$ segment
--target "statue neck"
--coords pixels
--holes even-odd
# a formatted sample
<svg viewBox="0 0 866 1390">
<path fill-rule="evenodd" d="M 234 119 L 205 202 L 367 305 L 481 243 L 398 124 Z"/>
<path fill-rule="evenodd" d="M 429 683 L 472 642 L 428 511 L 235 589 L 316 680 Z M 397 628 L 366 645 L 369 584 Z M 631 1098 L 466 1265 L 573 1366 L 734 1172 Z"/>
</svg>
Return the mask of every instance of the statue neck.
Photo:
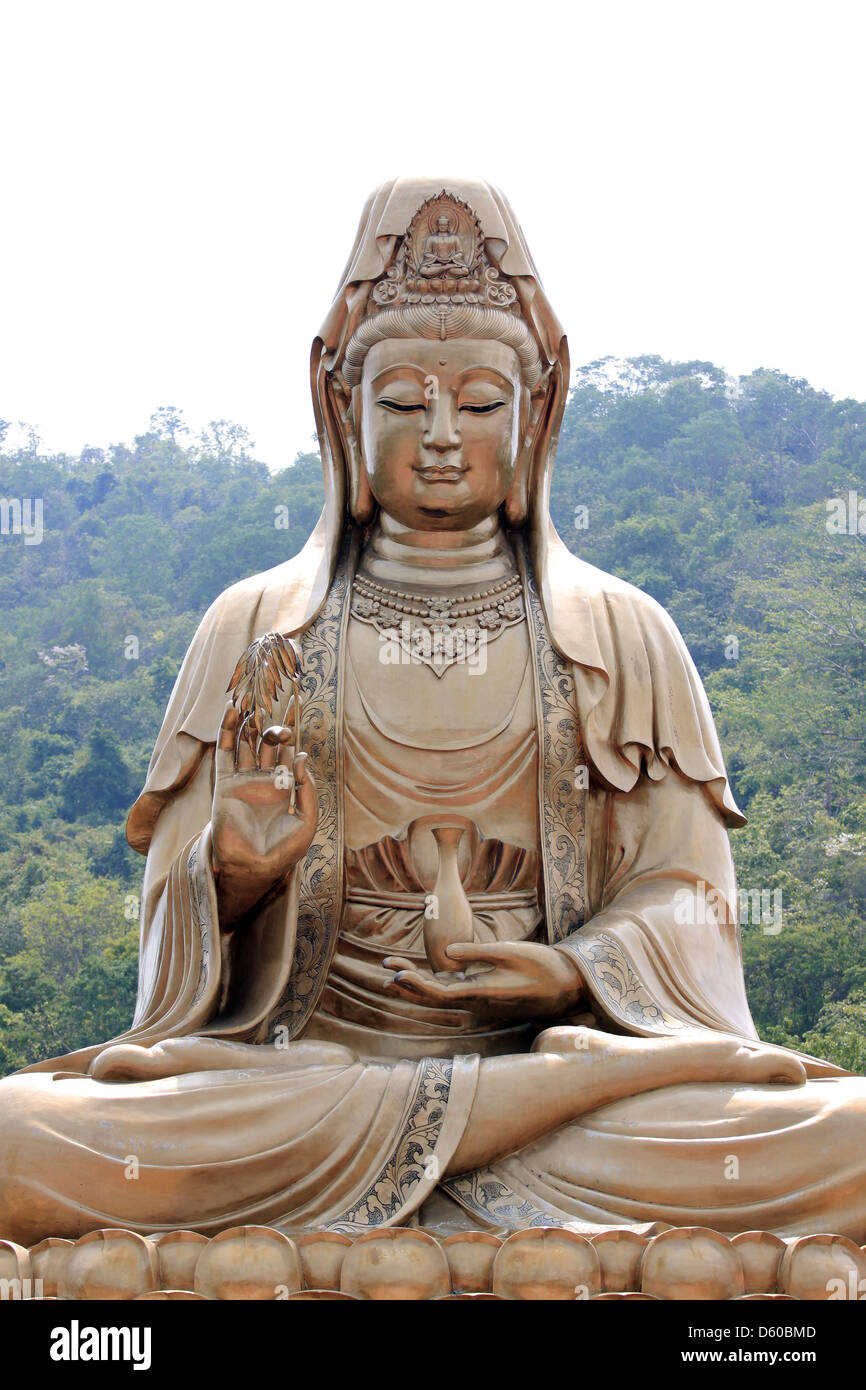
<svg viewBox="0 0 866 1390">
<path fill-rule="evenodd" d="M 406 588 L 419 585 L 438 590 L 483 586 L 515 572 L 516 568 L 512 549 L 496 514 L 468 530 L 450 531 L 412 530 L 381 511 L 365 546 L 359 567 L 365 574 L 381 583 Z"/>
</svg>

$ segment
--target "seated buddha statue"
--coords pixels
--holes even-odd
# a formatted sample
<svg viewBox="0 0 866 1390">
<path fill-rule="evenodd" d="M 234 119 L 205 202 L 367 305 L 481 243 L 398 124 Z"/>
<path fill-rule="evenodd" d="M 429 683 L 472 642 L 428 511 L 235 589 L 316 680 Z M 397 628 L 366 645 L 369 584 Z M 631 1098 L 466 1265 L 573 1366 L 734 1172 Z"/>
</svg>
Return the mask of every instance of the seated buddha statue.
<svg viewBox="0 0 866 1390">
<path fill-rule="evenodd" d="M 369 199 L 342 285 L 312 349 L 312 386 L 325 480 L 325 509 L 299 555 L 227 589 L 205 614 L 184 661 L 126 834 L 145 856 L 137 1009 L 123 1036 L 39 1063 L 0 1082 L 0 1234 L 25 1243 L 119 1225 L 145 1234 L 188 1227 L 208 1235 L 242 1223 L 351 1233 L 414 1222 L 443 1231 L 559 1225 L 586 1231 L 667 1223 L 794 1234 L 828 1230 L 866 1241 L 866 1081 L 818 1059 L 760 1043 L 747 1006 L 728 830 L 741 825 L 705 692 L 681 637 L 665 611 L 646 594 L 569 553 L 549 520 L 550 473 L 569 380 L 568 349 L 508 202 L 484 182 L 392 180 Z M 473 217 L 492 299 L 423 301 L 401 277 L 407 244 L 422 245 L 432 198 L 443 208 L 428 265 L 454 272 L 449 201 Z M 261 660 L 262 711 L 237 693 Z"/>
<path fill-rule="evenodd" d="M 470 275 L 470 268 L 465 261 L 463 248 L 450 217 L 446 214 L 440 214 L 436 220 L 436 230 L 426 238 L 423 257 L 419 266 L 419 274 L 426 278 L 440 277 L 448 275 L 454 278 L 462 278 Z"/>
</svg>

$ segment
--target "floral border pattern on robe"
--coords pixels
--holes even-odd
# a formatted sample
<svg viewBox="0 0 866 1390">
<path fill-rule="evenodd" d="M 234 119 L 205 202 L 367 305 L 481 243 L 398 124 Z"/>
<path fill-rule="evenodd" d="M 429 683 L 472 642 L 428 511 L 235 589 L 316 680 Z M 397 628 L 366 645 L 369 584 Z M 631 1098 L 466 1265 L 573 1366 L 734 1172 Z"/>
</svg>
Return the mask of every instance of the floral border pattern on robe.
<svg viewBox="0 0 866 1390">
<path fill-rule="evenodd" d="M 571 666 L 552 645 L 526 546 L 521 551 L 530 640 L 533 648 L 537 716 L 540 736 L 539 785 L 547 940 L 556 944 L 583 925 L 586 911 L 585 872 L 586 784 L 578 775 L 584 761 L 574 679 Z"/>
<path fill-rule="evenodd" d="M 563 1227 L 566 1223 L 562 1218 L 518 1195 L 488 1166 L 445 1181 L 441 1187 L 467 1210 L 485 1223 L 497 1227 L 520 1229 L 536 1227 Z"/>
<path fill-rule="evenodd" d="M 292 1039 L 302 1033 L 316 1008 L 336 945 L 342 913 L 343 867 L 339 722 L 341 717 L 340 659 L 348 608 L 349 565 L 347 548 L 340 559 L 323 608 L 308 630 L 299 636 L 304 670 L 300 681 L 303 704 L 302 742 L 317 789 L 319 815 L 317 829 L 309 850 L 299 865 L 299 903 L 293 965 L 286 992 L 270 1019 L 269 1032 L 272 1039 L 280 1026 L 287 1026 Z"/>
<path fill-rule="evenodd" d="M 358 1200 L 335 1222 L 328 1222 L 328 1229 L 350 1234 L 385 1225 L 396 1217 L 412 1198 L 419 1183 L 436 1177 L 429 1161 L 434 1155 L 445 1118 L 451 1086 L 453 1060 L 430 1058 L 419 1064 L 417 1080 L 402 1133 L 394 1146 L 392 1154 L 375 1180 Z"/>
<path fill-rule="evenodd" d="M 595 936 L 585 940 L 578 935 L 564 944 L 563 948 L 577 956 L 583 975 L 589 975 L 600 1000 L 612 1016 L 635 1030 L 666 1034 L 689 1026 L 656 1004 L 619 944 L 607 933 L 600 932 Z"/>
<path fill-rule="evenodd" d="M 198 862 L 198 842 L 194 842 L 190 848 L 187 863 L 187 872 L 190 894 L 194 907 L 195 916 L 200 938 L 200 960 L 198 977 L 192 1003 L 197 1005 L 203 994 L 206 986 L 210 949 L 209 943 L 214 938 L 214 930 L 210 912 L 207 892 L 201 880 Z"/>
</svg>

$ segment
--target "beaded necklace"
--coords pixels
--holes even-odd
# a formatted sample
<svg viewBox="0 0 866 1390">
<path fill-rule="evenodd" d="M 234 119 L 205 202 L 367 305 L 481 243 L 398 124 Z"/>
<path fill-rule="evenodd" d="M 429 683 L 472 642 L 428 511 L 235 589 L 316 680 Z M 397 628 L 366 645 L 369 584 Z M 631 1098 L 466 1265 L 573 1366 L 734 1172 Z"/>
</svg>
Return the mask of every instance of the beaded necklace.
<svg viewBox="0 0 866 1390">
<path fill-rule="evenodd" d="M 510 627 L 524 620 L 522 585 L 519 576 L 511 575 L 480 591 L 445 595 L 415 593 L 385 586 L 359 572 L 354 578 L 351 605 L 351 616 L 372 626 L 390 642 L 398 644 L 409 660 L 426 665 L 438 676 L 456 662 L 472 663 L 480 649 Z"/>
</svg>

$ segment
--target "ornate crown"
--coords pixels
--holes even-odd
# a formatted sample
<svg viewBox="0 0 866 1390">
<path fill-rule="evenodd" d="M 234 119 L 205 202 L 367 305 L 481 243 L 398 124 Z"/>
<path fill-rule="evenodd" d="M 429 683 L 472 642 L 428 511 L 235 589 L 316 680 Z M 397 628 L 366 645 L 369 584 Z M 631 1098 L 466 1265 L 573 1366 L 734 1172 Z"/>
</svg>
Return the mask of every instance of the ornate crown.
<svg viewBox="0 0 866 1390">
<path fill-rule="evenodd" d="M 394 262 L 372 291 L 369 313 L 406 304 L 440 305 L 445 306 L 474 304 L 518 312 L 516 290 L 489 261 L 484 248 L 484 238 L 478 217 L 469 206 L 444 190 L 425 201 L 417 211 L 400 243 Z"/>
</svg>

